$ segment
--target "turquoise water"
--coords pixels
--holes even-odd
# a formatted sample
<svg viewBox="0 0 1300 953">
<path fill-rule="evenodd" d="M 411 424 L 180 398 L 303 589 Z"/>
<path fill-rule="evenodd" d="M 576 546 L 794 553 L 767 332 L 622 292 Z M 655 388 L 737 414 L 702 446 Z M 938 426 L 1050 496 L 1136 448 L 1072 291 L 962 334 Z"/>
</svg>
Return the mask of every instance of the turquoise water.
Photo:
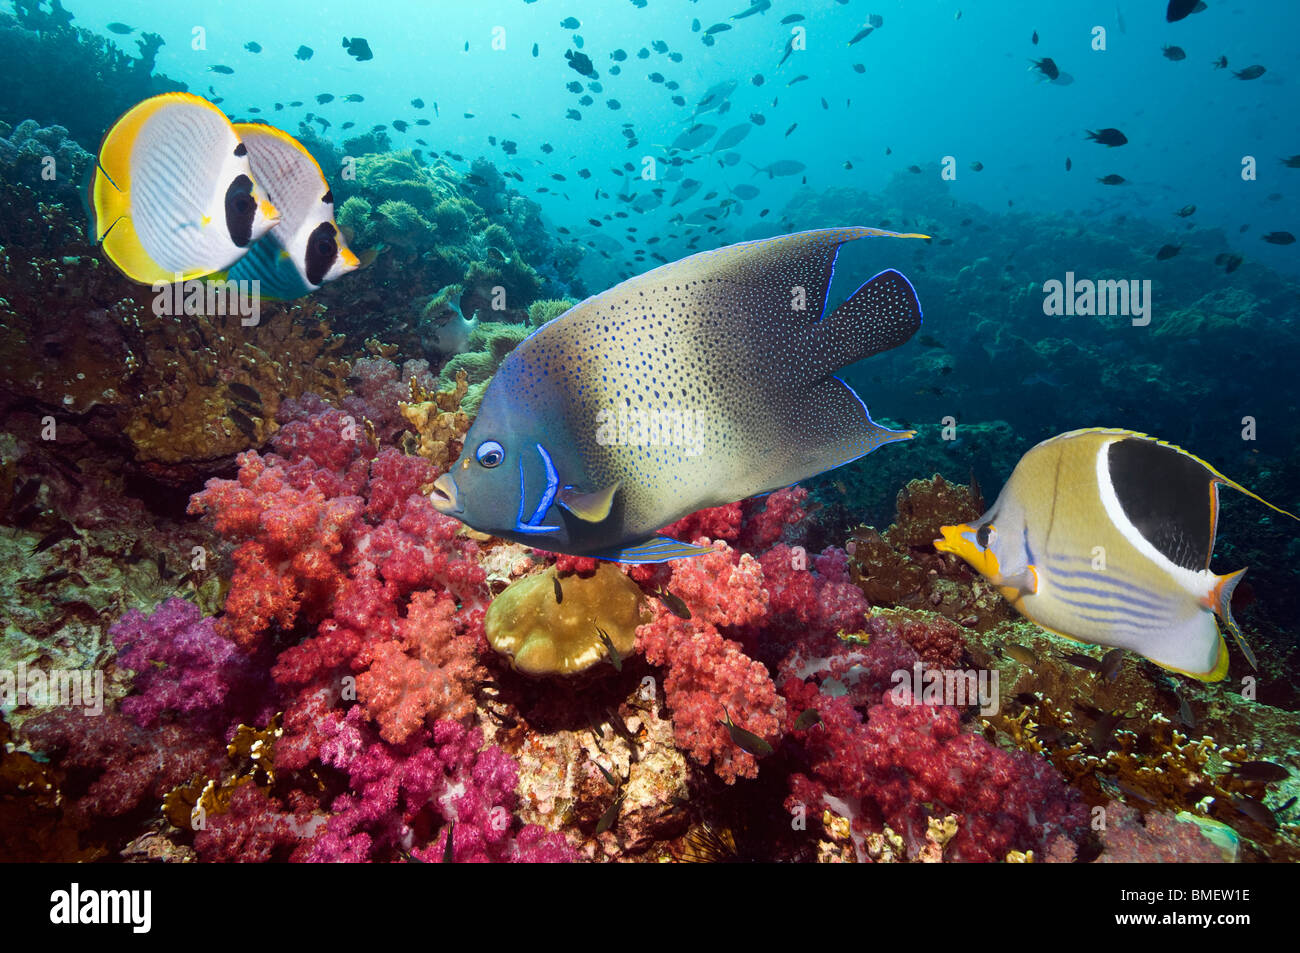
<svg viewBox="0 0 1300 953">
<path fill-rule="evenodd" d="M 1260 242 L 1259 234 L 1293 227 L 1298 213 L 1294 171 L 1277 162 L 1295 153 L 1293 37 L 1300 12 L 1285 2 L 1215 2 L 1208 11 L 1168 25 L 1160 3 L 1143 3 L 777 2 L 767 12 L 732 22 L 745 3 L 654 0 L 640 9 L 627 2 L 381 2 L 361 8 L 352 3 L 230 3 L 213 6 L 141 2 L 71 3 L 76 25 L 100 31 L 133 53 L 135 44 L 104 29 L 115 20 L 164 37 L 156 68 L 200 93 L 215 89 L 234 119 L 253 107 L 291 131 L 308 112 L 328 119 L 341 142 L 341 123 L 388 124 L 394 145 L 484 156 L 527 177 L 520 190 L 537 199 L 555 223 L 583 231 L 586 221 L 628 205 L 594 193 L 645 195 L 650 184 L 612 176 L 610 168 L 665 155 L 663 147 L 692 125 L 695 106 L 715 84 L 737 80 L 730 113 L 699 116 L 722 133 L 759 112 L 766 120 L 737 146 L 741 164 L 719 169 L 707 142 L 686 175 L 705 184 L 694 201 L 668 209 L 676 185 L 668 183 L 663 208 L 631 216 L 641 230 L 690 232 L 668 220 L 694 210 L 707 192 L 752 183 L 762 192 L 720 221 L 724 240 L 777 233 L 781 210 L 803 182 L 804 175 L 769 180 L 749 168 L 785 158 L 804 162 L 808 186 L 876 189 L 913 163 L 936 175 L 943 156 L 957 160 L 951 196 L 998 212 L 1008 207 L 1100 217 L 1124 212 L 1174 227 L 1173 211 L 1195 203 L 1197 225 L 1223 228 L 1235 246 L 1275 268 L 1298 270 L 1295 252 Z M 591 82 L 568 67 L 564 51 L 576 49 L 577 34 L 604 87 L 585 108 L 565 84 Z M 1068 87 L 1042 81 L 1028 66 L 1047 56 L 1075 79 Z M 1085 141 L 1085 129 L 1123 129 L 1129 145 L 1113 150 Z M 341 48 L 342 36 L 365 36 L 375 59 L 357 63 Z M 778 66 L 793 27 L 806 27 L 806 47 Z M 853 46 L 846 45 L 873 13 L 883 17 L 882 27 Z M 1239 163 L 1246 154 L 1259 158 L 1258 180 L 1242 182 Z M 433 125 L 396 133 L 390 123 L 424 115 Z M 1256 81 L 1239 81 L 1231 73 L 1256 63 L 1269 70 Z M 519 143 L 513 159 L 487 143 L 489 135 Z M 731 24 L 709 48 L 700 41 L 713 24 Z M 1168 43 L 1183 47 L 1187 59 L 1173 63 L 1160 50 Z M 1095 179 L 1119 173 L 1130 185 L 1107 188 Z M 206 50 L 190 49 L 194 27 L 206 30 Z M 675 92 L 646 78 L 654 72 L 681 86 Z M 272 113 L 272 103 L 295 100 L 305 107 Z M 639 144 L 629 150 L 621 130 L 630 122 Z M 292 55 L 304 43 L 316 53 L 305 63 Z M 1096 29 L 1104 30 L 1105 51 L 1092 50 Z M 327 91 L 340 99 L 320 107 L 314 97 Z M 216 64 L 233 67 L 233 76 L 207 72 Z M 598 234 L 624 243 L 624 235 L 605 227 Z M 362 104 L 338 101 L 354 91 L 366 97 Z M 430 104 L 421 112 L 409 106 L 416 96 Z M 581 22 L 573 31 L 559 25 L 570 16 Z M 609 58 L 617 48 L 629 54 L 620 64 Z M 251 40 L 263 46 L 257 55 L 242 48 Z M 790 13 L 807 19 L 783 26 Z M 671 259 L 674 239 L 660 248 Z M 1229 68 L 1211 68 L 1221 54 Z"/>
</svg>

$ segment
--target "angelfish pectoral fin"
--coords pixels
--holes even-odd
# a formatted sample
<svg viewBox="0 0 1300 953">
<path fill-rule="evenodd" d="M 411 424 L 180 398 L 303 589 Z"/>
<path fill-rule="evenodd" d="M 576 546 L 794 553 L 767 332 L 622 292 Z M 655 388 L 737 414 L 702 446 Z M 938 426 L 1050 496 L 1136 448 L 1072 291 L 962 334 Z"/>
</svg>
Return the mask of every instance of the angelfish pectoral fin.
<svg viewBox="0 0 1300 953">
<path fill-rule="evenodd" d="M 678 558 L 687 558 L 713 552 L 711 548 L 692 545 L 660 536 L 633 546 L 615 547 L 591 553 L 592 557 L 603 560 L 631 564 L 649 564 L 666 562 Z"/>
<path fill-rule="evenodd" d="M 1254 669 L 1258 670 L 1257 658 L 1245 640 L 1244 634 L 1233 617 L 1231 611 L 1231 601 L 1233 592 L 1247 569 L 1243 569 L 1217 578 L 1216 584 L 1209 595 L 1210 607 L 1221 619 L 1225 627 L 1232 635 L 1243 655 Z"/>
<path fill-rule="evenodd" d="M 558 504 L 578 518 L 586 522 L 596 523 L 608 518 L 615 495 L 621 484 L 617 481 L 610 486 L 588 493 L 580 493 L 571 487 L 566 487 L 559 492 L 556 499 Z"/>
</svg>

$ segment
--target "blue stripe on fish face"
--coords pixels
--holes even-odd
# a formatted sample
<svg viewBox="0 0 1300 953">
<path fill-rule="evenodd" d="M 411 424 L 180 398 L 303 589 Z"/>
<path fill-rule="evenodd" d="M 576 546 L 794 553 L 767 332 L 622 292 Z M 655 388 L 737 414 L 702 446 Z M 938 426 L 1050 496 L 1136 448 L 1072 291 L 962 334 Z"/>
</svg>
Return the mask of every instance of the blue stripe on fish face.
<svg viewBox="0 0 1300 953">
<path fill-rule="evenodd" d="M 560 525 L 543 525 L 539 523 L 550 508 L 558 491 L 558 475 L 550 455 L 541 444 L 535 444 L 545 469 L 547 482 L 538 503 L 531 516 L 525 521 L 524 516 L 526 493 L 526 485 L 522 453 L 519 460 L 519 475 L 520 479 L 519 506 L 515 528 L 518 532 L 536 534 L 552 532 L 560 529 Z"/>
</svg>

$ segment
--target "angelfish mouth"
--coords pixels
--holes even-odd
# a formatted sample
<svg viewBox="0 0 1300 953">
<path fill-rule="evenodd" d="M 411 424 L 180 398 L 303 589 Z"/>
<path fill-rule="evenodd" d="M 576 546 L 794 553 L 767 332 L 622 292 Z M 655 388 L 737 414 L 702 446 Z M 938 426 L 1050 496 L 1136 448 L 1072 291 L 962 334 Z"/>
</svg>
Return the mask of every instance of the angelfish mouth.
<svg viewBox="0 0 1300 953">
<path fill-rule="evenodd" d="M 435 482 L 429 497 L 435 509 L 446 515 L 457 516 L 463 512 L 463 507 L 460 505 L 457 486 L 451 474 L 447 473 L 439 477 Z"/>
</svg>

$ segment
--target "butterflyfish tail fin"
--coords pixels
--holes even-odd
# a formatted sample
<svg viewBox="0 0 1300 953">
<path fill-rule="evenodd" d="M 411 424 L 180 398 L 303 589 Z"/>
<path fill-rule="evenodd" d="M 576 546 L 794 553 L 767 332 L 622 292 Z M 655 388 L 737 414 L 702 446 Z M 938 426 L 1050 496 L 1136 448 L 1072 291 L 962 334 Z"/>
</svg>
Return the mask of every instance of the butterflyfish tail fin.
<svg viewBox="0 0 1300 953">
<path fill-rule="evenodd" d="M 1213 611 L 1219 616 L 1228 632 L 1232 635 L 1243 655 L 1255 670 L 1259 668 L 1255 654 L 1246 642 L 1243 632 L 1233 617 L 1231 610 L 1232 593 L 1248 569 L 1244 568 L 1238 571 L 1217 577 L 1216 585 L 1210 594 Z"/>
</svg>

